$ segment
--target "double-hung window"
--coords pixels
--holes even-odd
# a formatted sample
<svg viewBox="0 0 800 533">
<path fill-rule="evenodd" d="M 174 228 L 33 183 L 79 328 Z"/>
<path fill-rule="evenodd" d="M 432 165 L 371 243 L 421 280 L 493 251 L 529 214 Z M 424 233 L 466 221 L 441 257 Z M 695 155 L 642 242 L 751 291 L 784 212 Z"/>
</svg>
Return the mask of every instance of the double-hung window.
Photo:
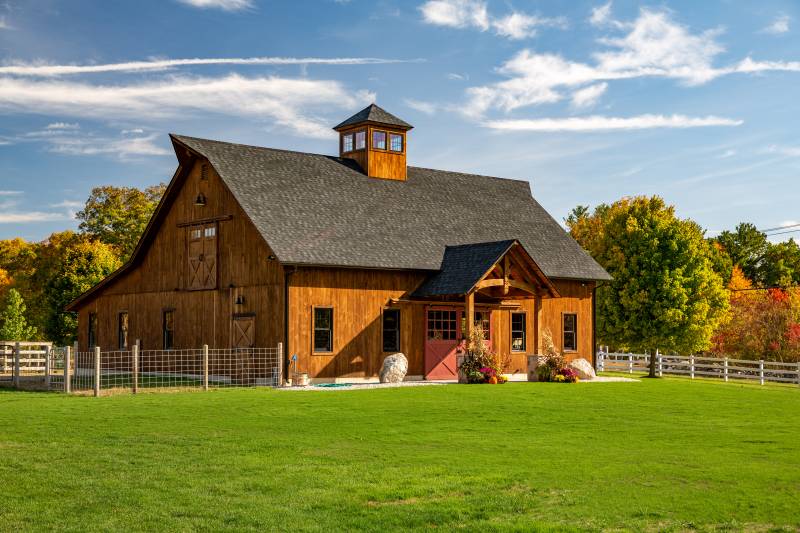
<svg viewBox="0 0 800 533">
<path fill-rule="evenodd" d="M 333 352 L 333 308 L 327 307 L 315 307 L 313 310 L 313 351 L 316 353 L 329 353 Z"/>
<path fill-rule="evenodd" d="M 571 313 L 565 313 L 563 316 L 563 342 L 562 347 L 564 351 L 577 351 L 577 314 Z"/>
<path fill-rule="evenodd" d="M 514 352 L 524 352 L 526 349 L 526 317 L 525 313 L 511 313 L 511 350 Z"/>
<path fill-rule="evenodd" d="M 383 352 L 396 352 L 400 351 L 400 309 L 384 309 L 383 314 L 382 328 L 383 330 Z"/>
</svg>

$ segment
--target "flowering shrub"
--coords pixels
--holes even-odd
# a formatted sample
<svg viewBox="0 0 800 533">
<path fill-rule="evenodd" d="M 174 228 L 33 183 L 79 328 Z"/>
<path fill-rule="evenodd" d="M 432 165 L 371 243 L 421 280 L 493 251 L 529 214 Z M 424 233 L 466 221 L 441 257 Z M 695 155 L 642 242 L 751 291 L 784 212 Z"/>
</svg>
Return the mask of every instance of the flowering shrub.
<svg viewBox="0 0 800 533">
<path fill-rule="evenodd" d="M 567 362 L 562 353 L 557 350 L 554 344 L 551 331 L 545 328 L 542 335 L 545 361 L 537 367 L 537 374 L 539 381 L 546 381 L 574 383 L 578 381 L 578 376 L 577 372 L 568 366 Z"/>
<path fill-rule="evenodd" d="M 471 337 L 467 341 L 467 353 L 459 369 L 462 372 L 466 375 L 468 383 L 489 383 L 493 384 L 504 383 L 508 380 L 501 375 L 507 368 L 509 361 L 488 349 L 484 336 L 483 330 L 479 325 L 473 329 Z"/>
</svg>

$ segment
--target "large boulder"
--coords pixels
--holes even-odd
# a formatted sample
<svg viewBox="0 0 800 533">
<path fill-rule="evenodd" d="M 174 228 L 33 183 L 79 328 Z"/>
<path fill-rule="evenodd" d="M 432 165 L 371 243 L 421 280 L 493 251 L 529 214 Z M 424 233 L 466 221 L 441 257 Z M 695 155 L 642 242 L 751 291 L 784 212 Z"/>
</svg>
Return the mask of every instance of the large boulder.
<svg viewBox="0 0 800 533">
<path fill-rule="evenodd" d="M 579 379 L 584 380 L 590 380 L 595 378 L 596 374 L 594 369 L 590 362 L 585 359 L 579 358 L 580 359 L 575 359 L 569 362 L 568 366 L 577 372 Z"/>
<path fill-rule="evenodd" d="M 380 373 L 380 383 L 397 383 L 402 382 L 408 370 L 408 362 L 406 356 L 402 353 L 396 353 L 385 357 Z"/>
</svg>

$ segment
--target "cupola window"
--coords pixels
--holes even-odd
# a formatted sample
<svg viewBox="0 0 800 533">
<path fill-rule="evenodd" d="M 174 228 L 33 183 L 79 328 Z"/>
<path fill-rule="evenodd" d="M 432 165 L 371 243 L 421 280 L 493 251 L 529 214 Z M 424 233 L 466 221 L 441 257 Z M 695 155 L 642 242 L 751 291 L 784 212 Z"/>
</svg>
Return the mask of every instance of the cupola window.
<svg viewBox="0 0 800 533">
<path fill-rule="evenodd" d="M 390 134 L 390 151 L 403 152 L 403 136 L 399 134 Z"/>
<path fill-rule="evenodd" d="M 366 148 L 366 131 L 359 131 L 355 133 L 355 150 L 362 150 Z"/>
<path fill-rule="evenodd" d="M 376 131 L 378 130 L 373 131 L 372 146 L 373 149 L 386 150 L 386 132 L 382 131 Z"/>
<path fill-rule="evenodd" d="M 353 151 L 354 141 L 354 137 L 352 133 L 342 135 L 342 151 L 344 153 Z"/>
</svg>

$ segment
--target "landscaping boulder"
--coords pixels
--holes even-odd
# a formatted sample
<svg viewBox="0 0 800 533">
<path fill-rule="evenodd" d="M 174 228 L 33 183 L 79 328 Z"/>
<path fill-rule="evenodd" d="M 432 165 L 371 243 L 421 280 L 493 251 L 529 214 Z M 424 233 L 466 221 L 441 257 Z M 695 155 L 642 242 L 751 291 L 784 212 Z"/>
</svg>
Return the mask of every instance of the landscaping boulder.
<svg viewBox="0 0 800 533">
<path fill-rule="evenodd" d="M 568 366 L 577 372 L 579 379 L 584 380 L 590 380 L 595 378 L 596 374 L 594 369 L 590 362 L 585 359 L 579 358 L 569 362 Z"/>
<path fill-rule="evenodd" d="M 403 353 L 396 353 L 386 357 L 383 362 L 379 377 L 381 383 L 397 383 L 402 382 L 408 370 L 408 363 L 407 359 Z"/>
</svg>

